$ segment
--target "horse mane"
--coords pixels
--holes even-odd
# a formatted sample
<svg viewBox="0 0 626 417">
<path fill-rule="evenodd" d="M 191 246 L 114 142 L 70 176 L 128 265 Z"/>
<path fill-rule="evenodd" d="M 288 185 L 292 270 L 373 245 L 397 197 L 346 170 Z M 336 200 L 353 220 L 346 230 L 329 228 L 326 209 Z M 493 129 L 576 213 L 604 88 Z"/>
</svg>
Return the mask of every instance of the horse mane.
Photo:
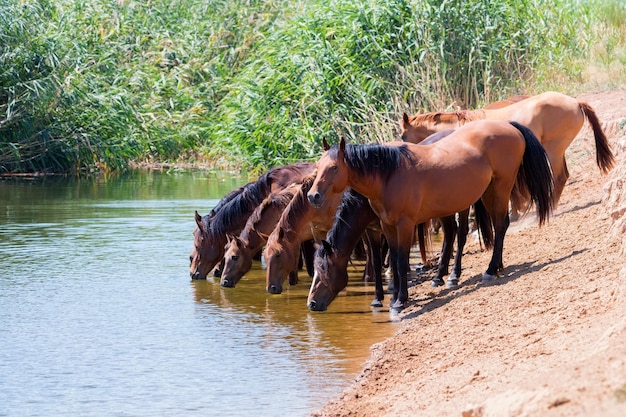
<svg viewBox="0 0 626 417">
<path fill-rule="evenodd" d="M 224 196 L 208 214 L 209 218 L 214 217 L 223 207 L 225 205 L 244 191 L 245 186 L 240 187 L 231 191 Z"/>
<path fill-rule="evenodd" d="M 267 172 L 256 181 L 246 184 L 241 192 L 224 205 L 222 207 L 211 220 L 211 227 L 210 229 L 213 234 L 223 234 L 230 230 L 244 218 L 247 219 L 254 210 L 270 193 L 270 185 Z"/>
<path fill-rule="evenodd" d="M 369 144 L 351 145 L 349 144 L 345 146 L 344 158 L 350 168 L 356 171 L 358 175 L 363 175 L 367 176 L 376 175 L 387 177 L 400 167 L 404 159 L 413 162 L 413 157 L 407 145 L 395 146 L 386 146 L 378 144 Z M 334 144 L 329 151 L 329 157 L 337 159 L 338 146 Z"/>
<path fill-rule="evenodd" d="M 331 247 L 336 248 L 335 242 L 338 240 L 340 231 L 342 230 L 340 226 L 343 224 L 349 227 L 351 225 L 344 217 L 346 213 L 351 213 L 367 205 L 369 207 L 369 200 L 361 194 L 349 187 L 344 193 L 335 215 L 335 220 L 332 227 L 327 233 L 327 240 Z M 321 245 L 320 254 L 327 254 Z"/>
<path fill-rule="evenodd" d="M 293 227 L 305 212 L 312 209 L 308 200 L 307 195 L 314 181 L 315 177 L 313 176 L 308 176 L 303 181 L 299 189 L 295 194 L 285 209 L 276 227 L 282 228 L 285 232 L 290 231 L 294 231 L 294 227 Z"/>
<path fill-rule="evenodd" d="M 246 227 L 246 229 L 256 229 L 257 224 L 261 221 L 266 210 L 275 207 L 286 207 L 293 198 L 296 191 L 295 184 L 278 193 L 273 193 L 266 197 L 254 211 L 248 220 Z"/>
<path fill-rule="evenodd" d="M 437 124 L 443 122 L 456 121 L 461 125 L 465 124 L 472 121 L 484 119 L 484 112 L 481 110 L 457 110 L 452 112 L 432 112 L 420 114 L 416 114 L 409 117 L 409 123 L 411 124 L 427 122 Z"/>
</svg>

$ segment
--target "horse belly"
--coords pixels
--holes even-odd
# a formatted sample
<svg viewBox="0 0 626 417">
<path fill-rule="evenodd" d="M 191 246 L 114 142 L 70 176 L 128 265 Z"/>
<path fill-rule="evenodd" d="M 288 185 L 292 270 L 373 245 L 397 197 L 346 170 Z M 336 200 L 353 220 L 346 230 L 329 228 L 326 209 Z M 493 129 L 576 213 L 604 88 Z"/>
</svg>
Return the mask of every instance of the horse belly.
<svg viewBox="0 0 626 417">
<path fill-rule="evenodd" d="M 416 224 L 435 218 L 451 215 L 468 208 L 480 198 L 491 182 L 492 172 L 488 165 L 482 162 L 476 162 L 465 166 L 442 169 L 434 168 L 422 171 L 416 174 L 409 188 L 402 190 L 387 189 L 385 200 L 392 202 L 388 205 L 380 204 L 371 205 L 383 222 L 394 223 L 398 220 L 391 213 L 401 213 L 411 218 Z"/>
<path fill-rule="evenodd" d="M 466 209 L 477 201 L 488 187 L 491 181 L 491 171 L 476 169 L 472 171 L 467 171 L 461 175 L 452 175 L 444 179 L 432 182 L 428 188 L 424 191 L 423 200 L 423 207 L 416 221 L 419 222 L 434 218 L 451 215 Z"/>
</svg>

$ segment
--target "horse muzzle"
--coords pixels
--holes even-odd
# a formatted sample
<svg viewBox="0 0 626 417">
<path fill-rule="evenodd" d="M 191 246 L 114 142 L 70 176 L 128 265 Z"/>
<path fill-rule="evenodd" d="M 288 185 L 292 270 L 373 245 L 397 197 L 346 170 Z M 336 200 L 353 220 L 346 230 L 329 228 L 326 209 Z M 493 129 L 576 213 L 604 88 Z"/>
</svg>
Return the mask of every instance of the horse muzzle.
<svg viewBox="0 0 626 417">
<path fill-rule="evenodd" d="M 311 205 L 315 208 L 320 208 L 323 202 L 323 198 L 319 192 L 309 192 L 307 195 L 308 200 Z"/>
<path fill-rule="evenodd" d="M 197 271 L 193 272 L 190 272 L 191 279 L 194 280 L 202 280 L 206 279 L 206 276 L 204 276 L 199 272 L 201 271 Z"/>
<path fill-rule="evenodd" d="M 271 294 L 281 294 L 282 292 L 282 286 L 276 285 L 269 285 L 271 286 L 267 287 L 267 292 Z"/>
<path fill-rule="evenodd" d="M 233 288 L 237 285 L 236 284 L 235 280 L 221 278 L 221 286 L 227 288 Z"/>
<path fill-rule="evenodd" d="M 310 311 L 325 311 L 327 310 L 327 306 L 326 303 L 320 302 L 316 302 L 315 300 L 311 300 L 308 304 L 308 307 Z"/>
</svg>

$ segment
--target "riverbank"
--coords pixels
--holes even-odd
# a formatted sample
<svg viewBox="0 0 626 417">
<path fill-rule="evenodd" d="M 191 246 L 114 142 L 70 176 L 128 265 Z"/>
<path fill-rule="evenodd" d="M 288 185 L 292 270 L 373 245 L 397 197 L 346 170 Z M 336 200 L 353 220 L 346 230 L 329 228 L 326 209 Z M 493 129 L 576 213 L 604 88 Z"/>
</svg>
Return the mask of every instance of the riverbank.
<svg viewBox="0 0 626 417">
<path fill-rule="evenodd" d="M 313 412 L 312 416 L 452 416 L 475 417 L 500 416 L 626 416 L 626 246 L 623 223 L 626 201 L 623 179 L 626 175 L 626 89 L 578 96 L 596 110 L 617 156 L 617 166 L 608 176 L 602 176 L 595 165 L 595 148 L 589 128 L 585 126 L 566 154 L 571 175 L 555 214 L 546 226 L 539 228 L 532 217 L 513 223 L 505 240 L 503 276 L 490 286 L 479 285 L 480 278 L 491 254 L 482 250 L 476 241 L 468 242 L 460 286 L 455 290 L 431 289 L 428 280 L 411 288 L 409 306 L 401 313 L 402 327 L 396 336 L 372 347 L 372 356 L 352 385 L 322 409 Z"/>
</svg>

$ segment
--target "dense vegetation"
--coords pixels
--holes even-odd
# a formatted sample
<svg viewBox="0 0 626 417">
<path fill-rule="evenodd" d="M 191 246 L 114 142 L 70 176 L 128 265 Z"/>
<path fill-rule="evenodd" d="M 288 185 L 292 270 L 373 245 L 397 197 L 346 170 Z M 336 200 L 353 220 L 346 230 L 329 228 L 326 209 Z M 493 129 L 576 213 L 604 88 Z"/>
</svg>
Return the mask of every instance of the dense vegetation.
<svg viewBox="0 0 626 417">
<path fill-rule="evenodd" d="M 202 157 L 216 165 L 262 170 L 276 164 L 318 157 L 323 136 L 334 142 L 340 135 L 359 142 L 388 141 L 396 136 L 398 115 L 404 111 L 472 107 L 519 92 L 533 93 L 552 88 L 572 94 L 587 86 L 609 88 L 624 82 L 626 62 L 626 7 L 621 0 L 264 0 L 116 0 L 2 0 L 0 15 L 0 172 L 84 172 L 124 170 L 131 161 L 181 161 Z"/>
</svg>

